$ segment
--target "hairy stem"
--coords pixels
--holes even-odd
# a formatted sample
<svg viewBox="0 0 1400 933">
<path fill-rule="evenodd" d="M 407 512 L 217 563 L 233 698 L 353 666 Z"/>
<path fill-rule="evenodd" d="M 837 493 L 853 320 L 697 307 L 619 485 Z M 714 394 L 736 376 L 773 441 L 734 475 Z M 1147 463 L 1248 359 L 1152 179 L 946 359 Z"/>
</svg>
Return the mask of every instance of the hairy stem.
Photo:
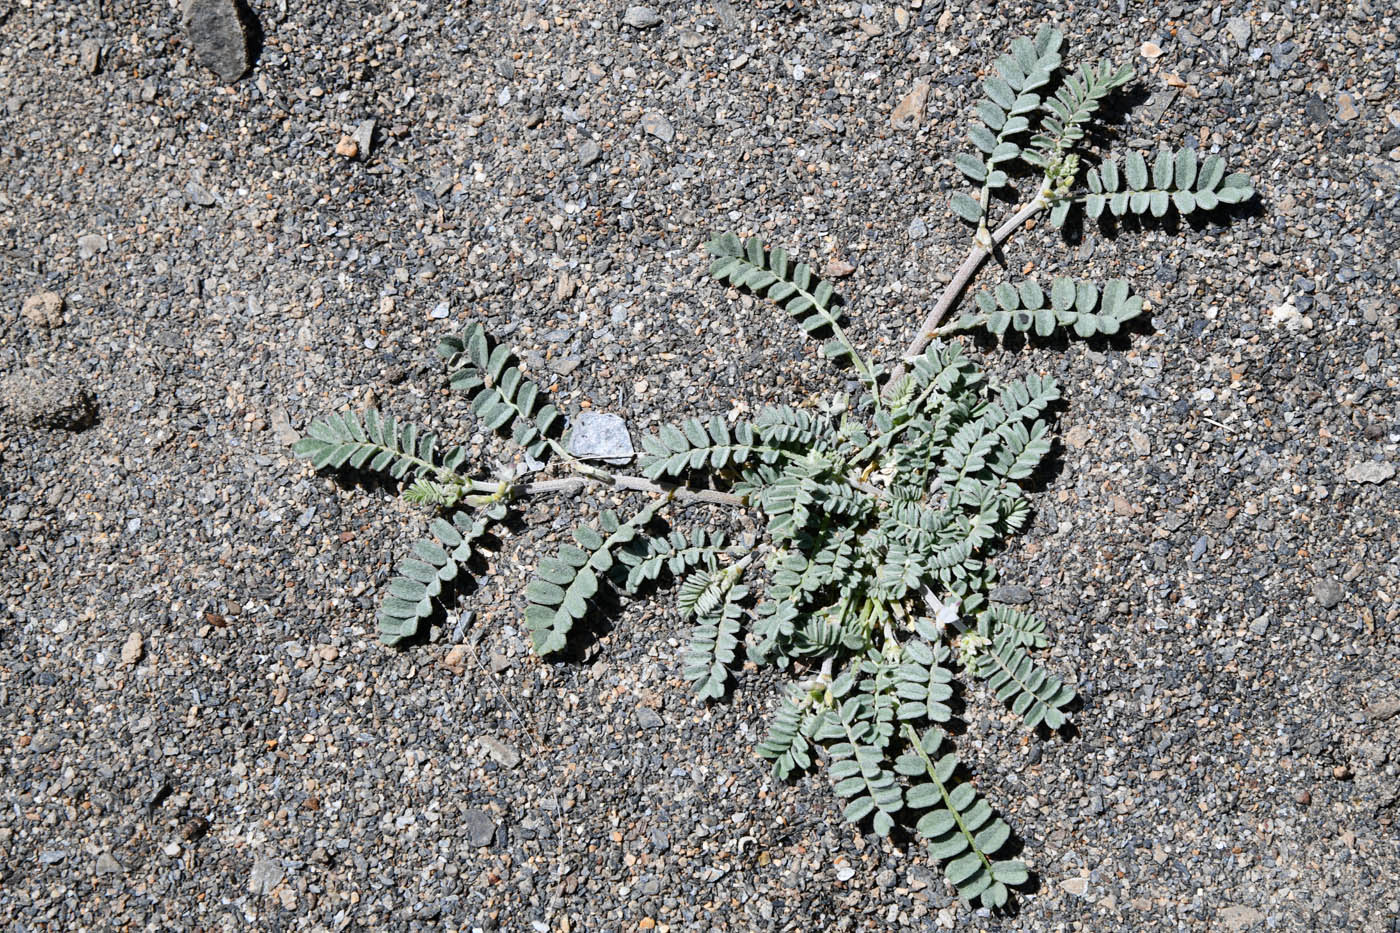
<svg viewBox="0 0 1400 933">
<path fill-rule="evenodd" d="M 935 306 L 924 318 L 898 364 L 894 367 L 885 388 L 886 392 L 896 385 L 907 369 L 908 362 L 922 353 L 934 336 L 933 332 L 956 303 L 971 280 L 990 253 L 1030 219 L 1048 206 L 1048 197 L 1051 183 L 1047 177 L 1042 183 L 1035 196 L 1023 205 L 1015 214 L 992 233 L 990 245 L 975 245 L 961 264 Z"/>
<path fill-rule="evenodd" d="M 559 479 L 534 481 L 515 485 L 513 491 L 518 495 L 540 495 L 576 492 L 588 485 L 608 485 L 627 490 L 667 495 L 684 505 L 705 503 L 739 508 L 747 506 L 747 498 L 712 490 L 693 490 L 673 484 L 656 482 L 639 476 L 613 474 L 591 470 L 589 474 Z M 495 481 L 473 481 L 482 485 L 492 485 Z"/>
</svg>

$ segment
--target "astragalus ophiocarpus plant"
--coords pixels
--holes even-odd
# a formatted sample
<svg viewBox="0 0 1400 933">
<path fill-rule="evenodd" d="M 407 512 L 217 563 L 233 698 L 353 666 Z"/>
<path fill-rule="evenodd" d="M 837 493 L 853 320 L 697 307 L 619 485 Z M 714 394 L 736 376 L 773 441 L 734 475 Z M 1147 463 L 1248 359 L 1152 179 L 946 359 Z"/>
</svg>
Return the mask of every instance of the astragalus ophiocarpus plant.
<svg viewBox="0 0 1400 933">
<path fill-rule="evenodd" d="M 885 835 L 901 823 L 923 838 L 961 898 L 999 908 L 1028 873 L 1023 862 L 1006 857 L 1011 830 L 962 774 L 950 734 L 958 675 L 977 682 L 1033 728 L 1064 725 L 1075 691 L 1033 657 L 1047 642 L 1044 624 L 1028 612 L 988 601 L 995 575 L 989 560 L 1026 522 L 1031 508 L 1023 486 L 1051 448 L 1045 411 L 1061 394 L 1054 380 L 1035 376 L 992 387 L 960 343 L 940 339 L 962 331 L 1112 334 L 1143 310 L 1126 281 L 1002 281 L 945 324 L 945 320 L 986 257 L 1032 217 L 1044 211 L 1057 226 L 1077 207 L 1091 217 L 1196 212 L 1251 197 L 1248 179 L 1189 149 L 1097 157 L 1086 149 L 1086 128 L 1109 93 L 1131 79 L 1131 70 L 1105 63 L 1068 70 L 1061 65 L 1061 33 L 1045 27 L 996 60 L 968 135 L 975 149 L 954 160 L 974 187 L 951 198 L 954 213 L 976 227 L 970 252 L 900 358 L 887 368 L 865 358 L 845 335 L 831 286 L 781 249 L 728 233 L 708 243 L 713 278 L 770 300 L 822 342 L 821 353 L 849 367 L 863 388 L 857 399 L 835 396 L 813 407 L 766 407 L 750 422 L 691 418 L 645 438 L 637 476 L 571 457 L 562 437 L 564 419 L 515 358 L 477 323 L 438 345 L 453 388 L 465 393 L 485 426 L 511 436 L 536 463 L 551 460 L 563 476 L 536 479 L 514 471 L 491 477 L 471 469 L 463 448 L 440 446 L 435 434 L 374 411 L 337 414 L 312 424 L 295 449 L 319 468 L 372 469 L 406 482 L 405 496 L 440 511 L 380 597 L 379 633 L 390 644 L 409 638 L 439 609 L 485 533 L 522 497 L 570 492 L 589 484 L 637 493 L 648 502 L 628 518 L 605 511 L 595 525 L 581 524 L 525 587 L 525 621 L 539 655 L 561 651 L 603 587 L 631 595 L 657 583 L 676 583 L 677 609 L 694 627 L 679 667 L 702 699 L 722 698 L 739 657 L 793 671 L 797 678 L 758 749 L 782 779 L 812 767 L 820 749 L 847 819 Z M 703 528 L 663 533 L 656 527 L 663 510 L 676 525 L 696 502 L 757 510 L 766 521 L 766 537 L 737 545 Z M 998 227 L 988 224 L 996 193 L 1029 181 L 1030 197 Z"/>
</svg>

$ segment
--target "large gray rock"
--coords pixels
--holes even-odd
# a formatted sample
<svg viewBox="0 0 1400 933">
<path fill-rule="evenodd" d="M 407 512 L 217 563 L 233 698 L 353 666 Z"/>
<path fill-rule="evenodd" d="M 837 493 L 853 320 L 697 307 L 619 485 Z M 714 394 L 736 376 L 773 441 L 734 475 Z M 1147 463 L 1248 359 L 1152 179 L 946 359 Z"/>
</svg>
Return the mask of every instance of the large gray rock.
<svg viewBox="0 0 1400 933">
<path fill-rule="evenodd" d="M 662 23 L 663 19 L 656 11 L 648 7 L 638 5 L 627 8 L 623 20 L 626 25 L 638 30 L 652 28 Z"/>
<path fill-rule="evenodd" d="M 575 417 L 568 441 L 568 452 L 579 459 L 601 459 L 611 464 L 622 465 L 631 461 L 635 455 L 635 450 L 624 420 L 618 415 L 585 410 Z"/>
<path fill-rule="evenodd" d="M 1359 462 L 1349 466 L 1345 473 L 1346 479 L 1355 482 L 1363 482 L 1377 484 L 1382 483 L 1392 478 L 1397 471 L 1393 463 L 1372 460 Z"/>
<path fill-rule="evenodd" d="M 227 83 L 235 82 L 247 74 L 252 64 L 254 36 L 257 31 L 257 19 L 242 0 L 186 0 L 184 7 L 184 25 L 188 39 L 199 61 Z"/>
<path fill-rule="evenodd" d="M 482 847 L 491 845 L 495 838 L 497 831 L 497 825 L 483 809 L 471 808 L 463 811 L 461 818 L 461 824 L 470 845 L 477 847 Z"/>
</svg>

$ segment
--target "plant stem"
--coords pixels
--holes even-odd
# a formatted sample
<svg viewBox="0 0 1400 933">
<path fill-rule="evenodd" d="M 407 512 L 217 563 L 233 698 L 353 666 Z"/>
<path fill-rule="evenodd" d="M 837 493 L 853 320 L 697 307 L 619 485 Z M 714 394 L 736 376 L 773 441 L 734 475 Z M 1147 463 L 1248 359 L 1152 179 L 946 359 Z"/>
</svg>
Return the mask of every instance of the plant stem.
<svg viewBox="0 0 1400 933">
<path fill-rule="evenodd" d="M 656 482 L 639 476 L 612 474 L 596 471 L 590 474 L 551 480 L 541 480 L 514 485 L 513 490 L 518 495 L 540 495 L 575 492 L 589 485 L 610 485 L 621 489 L 665 495 L 684 505 L 705 503 L 733 507 L 745 507 L 748 499 L 733 494 L 710 490 L 692 490 L 673 484 Z M 477 480 L 472 483 L 494 487 L 496 480 Z"/>
<path fill-rule="evenodd" d="M 974 246 L 957 270 L 936 304 L 921 323 L 913 339 L 892 371 L 885 388 L 886 393 L 895 387 L 907 368 L 908 362 L 922 353 L 934 336 L 933 332 L 956 303 L 968 284 L 991 252 L 1031 218 L 1047 207 L 1051 181 L 1047 178 L 1042 183 L 1035 196 L 1023 205 L 1015 214 L 992 233 L 990 246 L 978 245 Z"/>
</svg>

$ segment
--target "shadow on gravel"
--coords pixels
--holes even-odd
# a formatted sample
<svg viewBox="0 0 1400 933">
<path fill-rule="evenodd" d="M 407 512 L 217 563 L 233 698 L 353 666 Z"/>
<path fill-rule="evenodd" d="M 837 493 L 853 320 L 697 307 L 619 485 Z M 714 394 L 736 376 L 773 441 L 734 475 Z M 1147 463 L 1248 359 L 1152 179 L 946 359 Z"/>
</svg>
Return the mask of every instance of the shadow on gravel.
<svg viewBox="0 0 1400 933">
<path fill-rule="evenodd" d="M 244 26 L 247 37 L 248 59 L 250 72 L 255 69 L 264 49 L 265 35 L 261 20 L 246 0 L 233 0 L 233 4 Z"/>
<path fill-rule="evenodd" d="M 401 491 L 402 483 L 384 474 L 368 471 L 352 469 L 347 466 L 338 470 L 328 467 L 316 471 L 317 477 L 330 480 L 339 488 L 346 491 L 358 490 L 363 492 L 386 493 L 397 498 Z"/>
<path fill-rule="evenodd" d="M 1123 233 L 1136 234 L 1151 231 L 1158 231 L 1173 235 L 1178 234 L 1184 224 L 1197 234 L 1212 228 L 1223 228 L 1241 219 L 1256 219 L 1267 216 L 1268 210 L 1257 190 L 1255 195 L 1247 201 L 1232 205 L 1222 204 L 1208 211 L 1197 210 L 1185 218 L 1173 209 L 1160 218 L 1145 214 L 1131 214 L 1121 217 L 1113 216 L 1106 209 L 1099 219 L 1099 229 L 1104 238 L 1111 241 Z"/>
<path fill-rule="evenodd" d="M 1095 119 L 1082 125 L 1086 133 L 1086 140 L 1093 149 L 1105 150 L 1120 137 L 1122 128 L 1129 122 L 1129 116 L 1152 100 L 1154 95 L 1144 84 L 1132 83 L 1112 91 L 1105 97 Z"/>
<path fill-rule="evenodd" d="M 621 614 L 623 606 L 620 596 L 609 583 L 600 581 L 597 593 L 590 600 L 590 611 L 581 619 L 575 622 L 568 635 L 565 649 L 549 658 L 551 662 L 571 664 L 590 664 L 597 660 L 601 653 L 601 640 L 614 630 L 616 618 Z"/>
</svg>

